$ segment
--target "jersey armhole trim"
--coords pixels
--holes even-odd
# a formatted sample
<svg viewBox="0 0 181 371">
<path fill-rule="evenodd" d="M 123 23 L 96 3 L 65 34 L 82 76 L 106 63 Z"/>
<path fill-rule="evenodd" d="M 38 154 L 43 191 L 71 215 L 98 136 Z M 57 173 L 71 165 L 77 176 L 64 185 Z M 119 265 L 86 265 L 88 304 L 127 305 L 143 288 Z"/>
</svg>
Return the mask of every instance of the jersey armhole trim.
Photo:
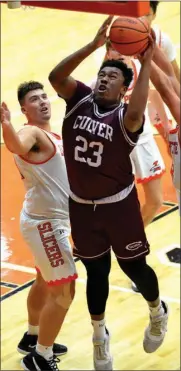
<svg viewBox="0 0 181 371">
<path fill-rule="evenodd" d="M 119 116 L 120 126 L 124 137 L 130 146 L 134 147 L 137 143 L 138 142 L 133 142 L 128 135 L 125 128 L 123 121 L 123 109 L 121 110 L 120 108 L 119 112 Z"/>
</svg>

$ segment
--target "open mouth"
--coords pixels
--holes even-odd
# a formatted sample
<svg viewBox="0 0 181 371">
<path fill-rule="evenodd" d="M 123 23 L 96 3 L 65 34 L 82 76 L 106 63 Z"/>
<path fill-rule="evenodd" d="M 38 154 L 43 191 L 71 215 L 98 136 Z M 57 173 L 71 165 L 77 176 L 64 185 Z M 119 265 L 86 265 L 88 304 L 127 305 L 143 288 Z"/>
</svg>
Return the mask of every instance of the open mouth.
<svg viewBox="0 0 181 371">
<path fill-rule="evenodd" d="M 98 91 L 100 92 L 104 92 L 108 89 L 107 88 L 106 86 L 102 84 L 102 85 L 99 86 Z"/>
<path fill-rule="evenodd" d="M 48 108 L 47 107 L 43 107 L 41 110 L 41 112 L 46 113 L 48 113 Z"/>
</svg>

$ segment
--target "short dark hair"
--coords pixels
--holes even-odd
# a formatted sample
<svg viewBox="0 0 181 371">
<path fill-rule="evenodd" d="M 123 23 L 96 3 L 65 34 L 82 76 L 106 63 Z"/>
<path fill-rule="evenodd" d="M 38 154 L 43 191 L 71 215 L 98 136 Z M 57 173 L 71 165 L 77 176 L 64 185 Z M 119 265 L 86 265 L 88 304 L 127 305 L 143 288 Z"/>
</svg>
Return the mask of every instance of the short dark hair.
<svg viewBox="0 0 181 371">
<path fill-rule="evenodd" d="M 154 14 L 156 14 L 158 5 L 159 3 L 159 1 L 150 1 L 150 6 L 153 11 Z"/>
<path fill-rule="evenodd" d="M 133 73 L 132 69 L 127 66 L 120 58 L 120 60 L 116 60 L 112 59 L 113 60 L 108 60 L 104 62 L 103 63 L 100 68 L 99 72 L 98 73 L 104 68 L 107 67 L 115 67 L 121 70 L 124 78 L 124 85 L 128 88 L 133 78 Z"/>
<path fill-rule="evenodd" d="M 44 85 L 36 81 L 28 81 L 30 82 L 25 82 L 19 85 L 17 92 L 19 104 L 22 105 L 25 97 L 27 93 L 33 90 L 40 89 L 44 89 Z"/>
</svg>

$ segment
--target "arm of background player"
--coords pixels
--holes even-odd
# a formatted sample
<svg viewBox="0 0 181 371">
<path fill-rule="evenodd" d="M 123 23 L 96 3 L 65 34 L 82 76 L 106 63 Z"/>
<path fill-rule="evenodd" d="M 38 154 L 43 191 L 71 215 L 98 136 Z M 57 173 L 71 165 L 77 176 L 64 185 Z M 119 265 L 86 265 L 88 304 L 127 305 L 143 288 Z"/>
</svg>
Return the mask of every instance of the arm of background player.
<svg viewBox="0 0 181 371">
<path fill-rule="evenodd" d="M 132 93 L 130 99 L 127 110 L 124 117 L 124 124 L 127 129 L 131 132 L 135 132 L 139 130 L 143 124 L 143 120 L 144 114 L 146 108 L 148 97 L 149 87 L 149 83 L 151 68 L 151 62 L 154 51 L 155 45 L 155 41 L 150 35 L 150 44 L 148 48 L 144 54 L 142 58 L 142 64 L 140 72 L 134 88 Z"/>
<path fill-rule="evenodd" d="M 149 93 L 149 99 L 153 107 L 154 107 L 158 114 L 161 121 L 163 127 L 166 131 L 167 132 L 171 129 L 171 125 L 166 113 L 162 98 L 161 97 L 159 93 L 156 89 L 150 88 Z M 163 129 L 162 130 L 163 132 Z"/>
<path fill-rule="evenodd" d="M 0 109 L 0 116 L 4 142 L 6 146 L 10 152 L 15 153 L 19 155 L 24 155 L 28 153 L 33 146 L 37 141 L 36 134 L 36 128 L 32 127 L 28 129 L 20 131 L 19 133 L 16 133 L 11 123 L 10 111 L 9 110 L 6 104 L 3 102 Z"/>
<path fill-rule="evenodd" d="M 150 78 L 156 89 L 157 89 L 166 105 L 167 105 L 172 115 L 178 124 L 180 125 L 180 99 L 173 88 L 172 82 L 171 82 L 169 77 L 153 62 L 152 61 L 151 68 L 151 73 Z"/>
<path fill-rule="evenodd" d="M 108 17 L 99 30 L 96 36 L 92 42 L 88 44 L 59 63 L 51 72 L 49 76 L 49 80 L 51 84 L 57 93 L 63 98 L 67 100 L 73 96 L 77 86 L 77 82 L 70 76 L 73 71 L 78 67 L 80 63 L 97 49 L 106 43 L 106 33 L 108 28 L 111 23 L 113 17 Z"/>
<path fill-rule="evenodd" d="M 165 54 L 167 57 L 169 61 L 172 65 L 174 72 L 178 82 L 180 83 L 180 70 L 176 60 L 176 49 L 173 43 L 168 34 L 162 32 L 163 41 L 164 45 L 164 50 Z"/>
<path fill-rule="evenodd" d="M 175 76 L 174 70 L 171 63 L 169 61 L 165 54 L 157 47 L 156 45 L 155 50 L 153 57 L 153 60 L 160 69 L 168 76 L 171 83 L 178 97 L 180 97 L 180 84 Z"/>
</svg>

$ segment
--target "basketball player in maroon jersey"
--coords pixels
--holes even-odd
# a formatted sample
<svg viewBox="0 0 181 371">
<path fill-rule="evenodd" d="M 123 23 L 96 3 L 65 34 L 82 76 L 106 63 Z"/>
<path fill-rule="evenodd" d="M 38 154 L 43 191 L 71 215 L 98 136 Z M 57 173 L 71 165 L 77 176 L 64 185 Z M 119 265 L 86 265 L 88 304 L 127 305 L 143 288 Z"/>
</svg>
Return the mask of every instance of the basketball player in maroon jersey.
<svg viewBox="0 0 181 371">
<path fill-rule="evenodd" d="M 106 33 L 112 19 L 110 16 L 103 24 L 93 41 L 59 63 L 51 72 L 49 76 L 50 82 L 60 97 L 67 101 L 66 113 L 63 124 L 63 132 L 64 152 L 71 192 L 69 203 L 69 208 L 73 240 L 75 245 L 74 254 L 80 258 L 87 271 L 87 300 L 93 326 L 94 366 L 96 370 L 113 370 L 112 358 L 109 351 L 109 333 L 105 325 L 105 311 L 109 288 L 109 275 L 111 264 L 111 246 L 116 256 L 118 263 L 127 276 L 136 283 L 148 304 L 150 312 L 150 323 L 145 332 L 143 345 L 146 352 L 150 353 L 155 351 L 163 342 L 166 331 L 168 315 L 168 306 L 160 299 L 158 282 L 155 272 L 146 264 L 146 256 L 149 252 L 149 246 L 145 233 L 130 160 L 130 154 L 136 143 L 144 125 L 144 113 L 147 101 L 151 62 L 155 43 L 150 36 L 150 46 L 146 52 L 138 79 L 128 105 L 120 103 L 121 98 L 132 80 L 132 71 L 123 62 L 111 60 L 103 63 L 98 73 L 98 77 L 94 92 L 89 87 L 69 76 L 80 63 L 98 48 L 106 43 Z"/>
</svg>

